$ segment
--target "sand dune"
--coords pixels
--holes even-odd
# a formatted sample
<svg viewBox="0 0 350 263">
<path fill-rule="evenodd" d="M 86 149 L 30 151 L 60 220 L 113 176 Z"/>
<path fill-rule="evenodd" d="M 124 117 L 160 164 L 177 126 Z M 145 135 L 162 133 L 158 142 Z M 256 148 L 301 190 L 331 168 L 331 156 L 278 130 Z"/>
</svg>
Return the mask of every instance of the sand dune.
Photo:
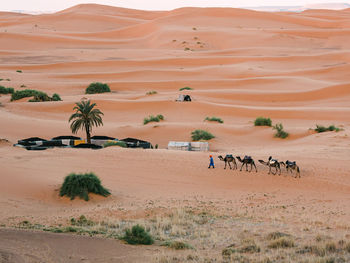
<svg viewBox="0 0 350 263">
<path fill-rule="evenodd" d="M 30 103 L 27 98 L 12 103 L 9 95 L 0 95 L 0 139 L 9 139 L 0 143 L 0 165 L 2 182 L 0 186 L 0 222 L 7 225 L 28 219 L 46 224 L 65 224 L 70 217 L 85 214 L 97 218 L 119 215 L 115 207 L 119 205 L 130 211 L 140 210 L 150 200 L 160 207 L 171 207 L 183 202 L 210 202 L 215 199 L 223 206 L 232 201 L 236 208 L 252 203 L 243 198 L 252 193 L 260 195 L 274 195 L 274 204 L 303 206 L 303 217 L 299 219 L 297 213 L 279 212 L 286 224 L 310 217 L 329 222 L 348 222 L 350 208 L 348 202 L 350 187 L 349 175 L 350 141 L 350 58 L 349 54 L 350 24 L 349 11 L 309 10 L 299 13 L 270 13 L 228 8 L 182 8 L 165 12 L 134 10 L 96 5 L 80 5 L 53 14 L 33 15 L 0 12 L 0 85 L 18 90 L 26 88 L 61 94 L 62 102 Z M 71 134 L 68 121 L 75 103 L 84 97 L 92 100 L 104 114 L 104 126 L 93 130 L 93 134 L 114 136 L 118 138 L 137 137 L 159 145 L 159 150 L 137 150 L 112 147 L 97 151 L 70 149 L 52 149 L 40 152 L 34 152 L 11 146 L 19 139 L 36 136 L 48 139 L 58 135 Z M 219 169 L 207 170 L 208 153 L 170 151 L 165 149 L 170 140 L 191 141 L 191 131 L 198 128 L 208 130 L 216 136 L 210 143 L 210 148 L 216 159 L 218 154 L 251 155 L 256 159 L 267 159 L 270 154 L 282 160 L 296 160 L 302 168 L 302 178 L 297 180 L 290 176 L 267 176 L 267 168 L 258 164 L 258 174 L 224 170 L 222 162 L 216 163 Z M 58 197 L 57 190 L 65 175 L 72 172 L 95 171 L 112 192 L 112 198 L 94 198 L 90 204 L 78 200 L 73 202 Z M 290 136 L 285 140 L 274 138 L 274 131 L 269 127 L 254 127 L 253 122 L 257 116 L 271 117 L 274 123 L 282 123 Z M 109 83 L 112 93 L 84 95 L 85 88 L 93 81 Z M 344 130 L 319 134 L 311 130 L 316 124 L 329 125 L 333 124 Z M 270 203 L 255 205 L 261 220 L 270 220 Z M 143 125 L 143 119 L 152 114 L 164 114 L 165 121 Z M 325 208 L 333 210 L 341 203 L 343 214 L 337 218 L 330 218 L 323 213 Z M 188 103 L 174 102 L 179 94 L 190 94 L 194 100 Z M 205 117 L 218 116 L 224 120 L 223 124 L 204 121 Z M 186 85 L 194 90 L 178 91 Z M 150 91 L 158 91 L 153 95 L 145 95 Z M 86 137 L 80 130 L 78 136 Z"/>
</svg>

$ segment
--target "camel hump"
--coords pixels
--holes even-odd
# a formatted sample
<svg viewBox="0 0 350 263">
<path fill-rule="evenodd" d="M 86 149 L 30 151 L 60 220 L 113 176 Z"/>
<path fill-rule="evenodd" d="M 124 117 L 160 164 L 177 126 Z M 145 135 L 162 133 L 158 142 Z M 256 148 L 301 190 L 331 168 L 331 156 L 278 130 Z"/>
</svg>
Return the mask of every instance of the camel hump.
<svg viewBox="0 0 350 263">
<path fill-rule="evenodd" d="M 247 156 L 247 155 L 243 158 L 246 159 L 252 159 L 252 157 L 251 156 Z"/>
<path fill-rule="evenodd" d="M 230 157 L 233 158 L 233 155 L 231 154 L 226 154 L 226 157 Z"/>
</svg>

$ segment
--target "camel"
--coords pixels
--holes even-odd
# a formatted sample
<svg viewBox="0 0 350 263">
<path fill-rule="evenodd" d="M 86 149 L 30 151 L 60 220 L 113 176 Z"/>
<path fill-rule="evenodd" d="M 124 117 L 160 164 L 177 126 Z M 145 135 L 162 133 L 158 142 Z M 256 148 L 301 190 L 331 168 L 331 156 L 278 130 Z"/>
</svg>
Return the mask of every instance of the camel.
<svg viewBox="0 0 350 263">
<path fill-rule="evenodd" d="M 241 165 L 240 171 L 242 171 L 243 166 L 246 165 L 246 171 L 248 171 L 248 164 L 252 165 L 251 166 L 251 168 L 249 172 L 253 171 L 252 170 L 253 165 L 254 166 L 256 170 L 257 173 L 257 169 L 254 161 L 251 156 L 245 156 L 243 159 L 243 160 L 239 157 L 241 156 L 236 156 L 237 160 L 241 162 L 242 163 L 242 167 Z"/>
<path fill-rule="evenodd" d="M 291 173 L 294 171 L 292 170 L 296 170 L 296 174 L 295 178 L 299 177 L 300 179 L 300 171 L 299 167 L 294 160 L 293 162 L 288 160 L 285 162 L 285 166 L 288 173 L 289 168 Z"/>
<path fill-rule="evenodd" d="M 220 159 L 220 160 L 225 162 L 225 166 L 224 168 L 225 170 L 228 163 L 229 166 L 231 170 L 232 168 L 230 163 L 232 162 L 234 166 L 234 169 L 237 169 L 237 164 L 234 157 L 232 156 L 234 155 L 229 155 L 227 154 L 224 159 L 221 155 L 217 157 Z"/>
<path fill-rule="evenodd" d="M 281 170 L 280 165 L 284 165 L 284 163 L 282 162 L 278 162 L 278 160 L 276 159 L 272 159 L 272 156 L 270 156 L 267 162 L 263 161 L 264 160 L 259 160 L 260 163 L 268 166 L 269 167 L 269 171 L 268 174 L 272 173 L 274 176 L 278 171 L 280 176 L 281 173 Z M 275 172 L 272 171 L 271 167 L 274 167 L 275 168 Z"/>
</svg>

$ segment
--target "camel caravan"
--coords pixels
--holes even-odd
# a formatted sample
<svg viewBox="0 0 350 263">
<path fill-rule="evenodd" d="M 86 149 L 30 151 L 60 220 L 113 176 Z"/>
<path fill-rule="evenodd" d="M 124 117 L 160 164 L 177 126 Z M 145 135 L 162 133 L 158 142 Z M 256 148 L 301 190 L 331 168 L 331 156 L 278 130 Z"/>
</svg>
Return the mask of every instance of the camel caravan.
<svg viewBox="0 0 350 263">
<path fill-rule="evenodd" d="M 258 160 L 260 163 L 264 165 L 269 167 L 269 171 L 268 174 L 271 174 L 276 175 L 277 173 L 281 176 L 281 166 L 285 167 L 287 173 L 295 173 L 295 178 L 300 178 L 300 169 L 298 165 L 297 165 L 295 161 L 290 161 L 288 160 L 285 162 L 274 159 L 270 156 L 267 161 L 262 160 Z M 244 156 L 243 160 L 240 156 L 236 156 L 236 158 L 231 154 L 228 154 L 224 157 L 221 155 L 218 156 L 218 159 L 226 163 L 224 169 L 226 169 L 227 165 L 228 164 L 230 168 L 234 170 L 238 168 L 236 160 L 242 163 L 240 170 L 241 171 L 244 166 L 246 167 L 246 171 L 251 172 L 254 166 L 256 172 L 257 172 L 257 168 L 253 159 L 251 156 Z M 248 165 L 250 165 L 250 169 L 248 169 Z"/>
</svg>

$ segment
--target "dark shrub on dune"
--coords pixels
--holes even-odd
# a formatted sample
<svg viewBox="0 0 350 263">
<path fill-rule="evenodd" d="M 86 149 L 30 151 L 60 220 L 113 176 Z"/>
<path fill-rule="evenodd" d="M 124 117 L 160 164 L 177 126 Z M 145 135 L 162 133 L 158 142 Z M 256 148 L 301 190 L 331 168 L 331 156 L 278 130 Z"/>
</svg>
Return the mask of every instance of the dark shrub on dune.
<svg viewBox="0 0 350 263">
<path fill-rule="evenodd" d="M 86 89 L 85 93 L 88 94 L 93 94 L 100 93 L 111 92 L 110 88 L 109 88 L 108 84 L 97 82 L 93 83 L 91 83 Z"/>
<path fill-rule="evenodd" d="M 129 244 L 136 245 L 141 244 L 146 245 L 150 245 L 154 243 L 154 241 L 150 234 L 149 233 L 145 231 L 144 227 L 143 227 L 139 225 L 134 225 L 130 231 L 130 229 L 126 229 L 125 234 L 121 239 L 125 241 Z"/>
<path fill-rule="evenodd" d="M 93 173 L 79 174 L 71 173 L 65 178 L 64 182 L 61 187 L 60 192 L 60 196 L 68 196 L 73 200 L 77 196 L 86 201 L 90 200 L 89 199 L 89 193 L 97 194 L 106 197 L 110 195 L 110 192 L 102 186 L 99 178 Z"/>
<path fill-rule="evenodd" d="M 8 88 L 1 86 L 0 87 L 0 94 L 12 94 L 14 93 L 14 89 L 10 87 Z"/>
</svg>

